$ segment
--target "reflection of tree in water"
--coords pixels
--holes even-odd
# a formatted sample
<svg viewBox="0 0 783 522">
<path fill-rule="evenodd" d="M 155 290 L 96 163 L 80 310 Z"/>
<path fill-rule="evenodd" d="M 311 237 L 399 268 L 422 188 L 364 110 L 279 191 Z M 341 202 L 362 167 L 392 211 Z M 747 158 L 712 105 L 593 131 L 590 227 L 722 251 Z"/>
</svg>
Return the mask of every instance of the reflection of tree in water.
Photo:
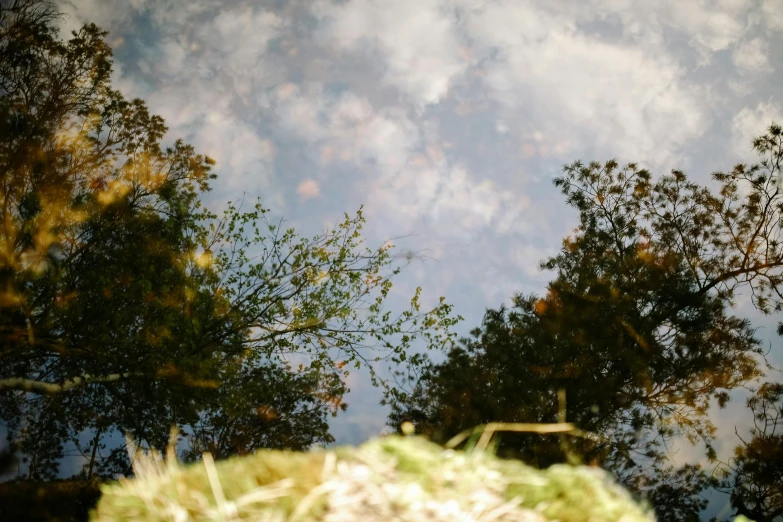
<svg viewBox="0 0 783 522">
<path fill-rule="evenodd" d="M 706 443 L 710 457 L 715 430 L 706 413 L 711 401 L 725 406 L 729 391 L 758 377 L 760 346 L 749 323 L 730 313 L 735 290 L 751 291 L 755 305 L 764 313 L 780 310 L 783 257 L 780 234 L 781 198 L 775 186 L 783 153 L 779 126 L 754 143 L 765 161 L 714 176 L 721 189 L 714 193 L 675 172 L 656 181 L 636 165 L 574 163 L 556 183 L 580 214 L 580 228 L 544 266 L 557 273 L 544 296 L 517 296 L 512 307 L 488 311 L 481 325 L 437 366 L 409 350 L 418 338 L 430 348 L 443 348 L 451 338 L 451 307 L 442 301 L 431 311 L 421 312 L 418 291 L 407 310 L 395 316 L 383 308 L 394 275 L 414 254 L 392 255 L 388 244 L 376 249 L 361 248 L 362 212 L 309 241 L 269 220 L 263 207 L 230 208 L 216 217 L 199 202 L 213 177 L 213 162 L 180 140 L 164 150 L 159 144 L 167 128 L 140 100 L 128 101 L 110 87 L 111 55 L 99 28 L 88 24 L 65 43 L 56 35 L 57 11 L 42 0 L 0 0 L 0 416 L 8 430 L 22 479 L 56 479 L 64 455 L 72 448 L 86 463 L 78 476 L 85 479 L 129 473 L 128 449 L 114 441 L 128 436 L 147 446 L 164 447 L 172 424 L 185 428 L 190 459 L 206 450 L 223 457 L 266 447 L 298 449 L 331 441 L 326 418 L 344 408 L 345 377 L 352 368 L 385 356 L 392 364 L 407 363 L 414 377 L 415 391 L 389 390 L 393 421 L 414 420 L 418 430 L 442 440 L 464 429 L 492 421 L 547 422 L 558 420 L 558 390 L 566 390 L 568 419 L 597 438 L 503 435 L 498 452 L 543 466 L 568 458 L 601 463 L 632 488 L 648 493 L 665 520 L 693 520 L 704 503 L 697 494 L 712 481 L 696 466 L 672 467 L 667 446 L 675 435 Z M 748 405 L 759 415 L 756 428 L 742 444 L 723 484 L 737 510 L 772 519 L 780 508 L 780 480 L 779 385 L 766 385 Z"/>
<path fill-rule="evenodd" d="M 738 433 L 741 443 L 735 450 L 735 454 L 723 470 L 726 475 L 719 489 L 729 494 L 732 507 L 740 514 L 758 522 L 773 521 L 783 515 L 783 384 L 764 383 L 747 402 L 754 417 L 754 425 L 750 432 L 750 438 Z"/>
<path fill-rule="evenodd" d="M 555 183 L 580 214 L 580 224 L 574 235 L 565 239 L 560 254 L 541 263 L 556 274 L 545 296 L 516 296 L 511 307 L 488 310 L 480 327 L 448 354 L 446 362 L 422 366 L 414 388 L 394 392 L 392 424 L 410 418 L 420 430 L 441 441 L 469 427 L 490 422 L 556 422 L 558 389 L 566 390 L 568 420 L 597 435 L 597 439 L 513 434 L 503 434 L 498 450 L 501 455 L 520 457 L 541 467 L 574 456 L 585 462 L 600 462 L 631 487 L 646 493 L 655 504 L 662 520 L 696 519 L 706 502 L 696 494 L 715 481 L 695 465 L 676 469 L 671 463 L 669 447 L 674 436 L 705 443 L 709 458 L 716 458 L 711 444 L 717 432 L 707 413 L 712 401 L 723 407 L 730 391 L 759 377 L 758 357 L 762 349 L 748 321 L 731 314 L 732 299 L 740 288 L 749 290 L 758 309 L 765 313 L 780 310 L 783 299 L 783 248 L 780 225 L 783 200 L 776 187 L 783 150 L 781 128 L 775 125 L 753 144 L 764 159 L 755 166 L 738 165 L 731 173 L 713 175 L 720 187 L 717 193 L 696 185 L 678 170 L 653 182 L 649 173 L 633 164 L 621 167 L 615 162 L 570 165 Z"/>
<path fill-rule="evenodd" d="M 129 101 L 110 87 L 111 53 L 99 28 L 88 24 L 64 42 L 57 34 L 58 13 L 51 3 L 41 0 L 0 1 L 0 337 L 0 412 L 19 464 L 19 478 L 48 481 L 60 475 L 61 460 L 69 452 L 84 459 L 80 478 L 106 477 L 130 472 L 125 437 L 146 446 L 164 447 L 172 425 L 186 427 L 189 459 L 208 449 L 221 457 L 250 452 L 263 447 L 298 449 L 332 441 L 326 419 L 342 409 L 347 372 L 380 356 L 398 362 L 417 338 L 436 348 L 449 340 L 450 306 L 442 301 L 432 310 L 420 311 L 418 291 L 407 309 L 394 316 L 383 307 L 398 267 L 387 244 L 373 250 L 361 246 L 362 211 L 309 240 L 269 219 L 262 206 L 230 206 L 222 216 L 212 215 L 199 201 L 213 178 L 213 161 L 179 140 L 167 149 L 159 144 L 166 130 L 163 119 L 149 113 L 142 100 Z"/>
</svg>

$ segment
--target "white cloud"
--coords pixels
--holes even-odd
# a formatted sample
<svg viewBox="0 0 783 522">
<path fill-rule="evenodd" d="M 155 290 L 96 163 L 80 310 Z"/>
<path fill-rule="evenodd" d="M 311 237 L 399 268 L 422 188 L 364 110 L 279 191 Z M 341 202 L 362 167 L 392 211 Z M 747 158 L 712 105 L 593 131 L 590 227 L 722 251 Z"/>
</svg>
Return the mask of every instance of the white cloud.
<svg viewBox="0 0 783 522">
<path fill-rule="evenodd" d="M 754 74 L 771 71 L 767 55 L 768 47 L 767 43 L 760 38 L 754 38 L 743 42 L 735 48 L 732 54 L 732 58 L 733 62 L 740 72 Z"/>
<path fill-rule="evenodd" d="M 752 3 L 745 1 L 716 3 L 712 5 L 702 2 L 678 2 L 674 1 L 667 6 L 670 17 L 665 20 L 682 30 L 692 38 L 692 43 L 712 52 L 723 50 L 731 46 L 743 33 L 744 25 L 741 15 Z"/>
<path fill-rule="evenodd" d="M 684 69 L 672 58 L 660 50 L 650 51 L 622 42 L 608 42 L 578 31 L 567 18 L 545 13 L 528 4 L 508 1 L 488 3 L 466 16 L 467 33 L 484 47 L 484 55 L 494 51 L 495 58 L 486 62 L 484 80 L 493 97 L 517 112 L 520 120 L 525 116 L 560 142 L 583 143 L 587 140 L 628 159 L 653 158 L 662 162 L 672 158 L 679 147 L 702 131 L 706 117 L 703 93 L 686 82 Z"/>
<path fill-rule="evenodd" d="M 206 16 L 217 6 L 207 3 L 195 3 L 179 6 L 180 2 L 163 2 L 149 5 L 149 16 L 159 24 L 160 40 L 151 42 L 152 53 L 148 59 L 137 63 L 154 87 L 149 93 L 139 92 L 142 83 L 128 73 L 122 75 L 118 83 L 126 87 L 130 95 L 143 96 L 152 110 L 162 115 L 170 129 L 169 136 L 185 137 L 201 152 L 215 159 L 220 181 L 216 185 L 218 197 L 235 197 L 237 193 L 264 194 L 264 199 L 278 207 L 282 204 L 281 195 L 269 191 L 275 153 L 274 144 L 255 127 L 262 110 L 254 93 L 278 82 L 281 74 L 271 63 L 268 54 L 269 42 L 285 29 L 285 21 L 265 10 L 240 6 L 214 12 L 215 16 Z"/>
<path fill-rule="evenodd" d="M 583 16 L 592 17 L 596 12 L 611 13 L 619 17 L 622 23 L 624 35 L 643 46 L 652 46 L 665 45 L 664 31 L 673 29 L 682 33 L 687 39 L 687 44 L 699 53 L 703 62 L 709 63 L 712 53 L 726 49 L 739 40 L 746 30 L 751 11 L 755 4 L 755 0 L 715 0 L 708 2 L 684 2 L 677 0 L 662 0 L 654 2 L 630 2 L 626 0 L 594 0 L 583 5 Z"/>
<path fill-rule="evenodd" d="M 385 80 L 409 95 L 418 107 L 442 101 L 450 85 L 462 80 L 469 69 L 483 76 L 490 97 L 514 108 L 523 128 L 510 129 L 505 123 L 498 130 L 524 131 L 524 121 L 546 121 L 548 134 L 559 136 L 559 145 L 598 138 L 600 145 L 631 159 L 650 158 L 667 166 L 676 157 L 678 149 L 702 132 L 710 109 L 708 91 L 687 82 L 685 70 L 668 50 L 666 41 L 661 37 L 666 27 L 682 31 L 688 36 L 692 46 L 706 56 L 730 46 L 742 36 L 748 1 L 732 0 L 703 5 L 692 2 L 674 2 L 634 4 L 618 0 L 599 2 L 559 2 L 556 7 L 547 2 L 511 0 L 452 0 L 402 1 L 391 4 L 370 0 L 353 0 L 337 4 L 317 2 L 312 10 L 322 22 L 321 33 L 340 50 L 349 50 L 371 60 L 378 53 L 385 61 Z M 584 34 L 577 25 L 614 16 L 619 22 L 623 35 L 621 39 Z M 461 43 L 470 41 L 470 49 Z"/>
<path fill-rule="evenodd" d="M 206 118 L 196 125 L 197 130 L 193 141 L 199 151 L 203 151 L 216 160 L 219 172 L 229 174 L 221 176 L 221 187 L 239 192 L 247 190 L 252 193 L 267 188 L 271 174 L 273 155 L 270 150 L 268 141 L 261 138 L 253 128 L 236 119 L 230 114 L 215 111 L 206 115 Z"/>
<path fill-rule="evenodd" d="M 316 145 L 323 159 L 330 161 L 334 158 L 362 165 L 370 160 L 374 168 L 384 173 L 393 173 L 404 165 L 407 157 L 420 142 L 419 128 L 401 110 L 389 107 L 375 112 L 367 99 L 350 93 L 335 97 L 328 95 L 318 85 L 311 85 L 303 93 L 297 88 L 292 94 L 287 88 L 285 97 L 278 97 L 277 114 L 282 127 Z M 324 146 L 328 151 L 327 155 L 323 153 Z"/>
<path fill-rule="evenodd" d="M 735 115 L 732 121 L 732 139 L 734 152 L 744 160 L 755 160 L 756 156 L 752 149 L 752 143 L 753 139 L 763 134 L 772 122 L 783 124 L 783 112 L 781 105 L 770 100 L 765 102 L 759 102 L 755 108 L 745 107 Z"/>
<path fill-rule="evenodd" d="M 459 235 L 492 225 L 495 232 L 504 233 L 515 225 L 514 216 L 527 207 L 528 200 L 515 197 L 511 191 L 497 188 L 490 180 L 476 181 L 461 164 L 450 161 L 433 125 L 416 125 L 405 112 L 392 108 L 374 109 L 367 100 L 350 93 L 333 98 L 313 86 L 309 94 L 287 92 L 276 111 L 284 128 L 310 142 L 316 160 L 325 165 L 340 161 L 355 165 L 365 174 L 358 182 L 356 188 L 364 197 L 370 213 L 376 212 L 392 218 L 397 226 L 404 228 L 424 219 L 430 219 L 442 234 Z"/>
<path fill-rule="evenodd" d="M 153 22 L 155 39 L 134 41 L 134 59 L 115 65 L 113 84 L 129 97 L 143 97 L 152 111 L 163 116 L 170 130 L 166 139 L 183 138 L 192 143 L 197 151 L 215 158 L 219 182 L 213 184 L 217 199 L 235 198 L 245 191 L 253 195 L 263 193 L 266 203 L 279 209 L 282 205 L 281 194 L 270 190 L 275 148 L 269 138 L 261 136 L 255 124 L 261 110 L 254 93 L 279 82 L 280 72 L 270 61 L 268 55 L 269 42 L 286 29 L 285 20 L 268 11 L 243 5 L 223 6 L 205 1 L 110 2 L 91 0 L 80 0 L 62 6 L 69 15 L 63 20 L 63 29 L 68 30 L 91 20 L 110 31 L 110 43 L 117 45 L 125 36 L 123 45 L 129 45 L 135 36 L 129 29 L 129 24 L 140 17 L 147 17 Z"/>
<path fill-rule="evenodd" d="M 321 33 L 338 48 L 366 53 L 368 48 L 379 51 L 386 61 L 385 79 L 411 97 L 415 105 L 421 106 L 439 102 L 446 94 L 453 77 L 464 72 L 471 61 L 471 56 L 454 31 L 455 17 L 449 2 L 438 0 L 399 0 L 392 2 L 377 0 L 355 0 L 341 4 L 319 1 L 313 7 L 313 13 L 322 21 Z"/>
<path fill-rule="evenodd" d="M 726 0 L 707 3 L 673 1 L 633 3 L 624 0 L 548 2 L 533 0 L 402 0 L 391 4 L 377 0 L 353 0 L 337 3 L 324 1 L 315 2 L 310 10 L 321 22 L 311 37 L 330 46 L 335 60 L 355 59 L 361 65 L 382 57 L 381 80 L 401 90 L 418 109 L 444 100 L 452 87 L 468 78 L 467 71 L 482 74 L 487 96 L 511 109 L 496 128 L 504 135 L 523 134 L 531 130 L 531 121 L 550 138 L 531 155 L 531 144 L 522 145 L 528 157 L 567 154 L 579 143 L 592 142 L 598 151 L 635 160 L 649 159 L 669 167 L 683 147 L 703 131 L 712 107 L 708 89 L 691 84 L 684 69 L 662 36 L 666 27 L 685 33 L 691 46 L 706 56 L 739 42 L 746 30 L 750 0 Z M 281 83 L 288 89 L 308 89 L 307 85 L 286 84 L 285 57 L 267 58 L 269 41 L 300 26 L 288 19 L 291 9 L 274 13 L 240 3 L 218 11 L 210 2 L 175 1 L 139 5 L 148 12 L 165 36 L 149 75 L 177 88 L 179 98 L 173 102 L 187 107 L 179 119 L 194 118 L 208 102 L 232 100 L 231 111 L 242 119 L 269 113 L 268 88 Z M 734 56 L 739 68 L 763 67 L 763 46 L 756 40 L 746 41 Z M 301 131 L 312 138 L 314 132 L 331 132 L 308 117 L 307 95 L 299 95 L 297 104 L 286 107 L 288 122 L 296 118 L 312 127 Z M 581 25 L 595 20 L 617 25 L 621 35 L 585 34 Z M 383 140 L 387 131 L 392 139 L 402 136 L 381 120 L 372 121 L 376 127 L 364 129 Z M 194 97 L 190 85 L 210 83 L 206 97 Z M 365 69 L 363 89 L 373 88 L 372 69 Z M 381 153 L 378 158 L 399 166 L 403 160 Z M 328 147 L 327 156 L 351 153 Z M 89 9 L 93 0 L 80 0 Z M 344 110 L 362 110 L 345 105 Z"/>
<path fill-rule="evenodd" d="M 783 31 L 783 9 L 781 9 L 779 0 L 762 0 L 761 6 L 762 18 L 766 26 L 772 31 Z"/>
<path fill-rule="evenodd" d="M 202 58 L 215 65 L 221 75 L 230 81 L 233 93 L 241 98 L 245 105 L 249 105 L 256 91 L 271 84 L 278 76 L 269 60 L 265 59 L 269 43 L 274 38 L 280 34 L 285 25 L 284 21 L 275 14 L 262 10 L 246 8 L 241 10 L 221 11 L 210 26 L 202 27 L 197 39 L 202 45 L 209 46 L 207 52 L 211 55 Z"/>
</svg>

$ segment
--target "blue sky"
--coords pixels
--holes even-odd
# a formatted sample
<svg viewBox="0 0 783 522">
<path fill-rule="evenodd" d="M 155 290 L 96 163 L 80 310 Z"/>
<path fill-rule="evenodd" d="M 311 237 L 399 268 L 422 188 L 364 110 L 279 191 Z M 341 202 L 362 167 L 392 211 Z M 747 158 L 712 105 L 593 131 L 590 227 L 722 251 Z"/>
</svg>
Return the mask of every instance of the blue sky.
<svg viewBox="0 0 783 522">
<path fill-rule="evenodd" d="M 414 232 L 399 246 L 421 251 L 432 260 L 413 260 L 395 286 L 395 297 L 401 305 L 421 284 L 426 302 L 433 303 L 443 294 L 466 319 L 462 333 L 477 325 L 485 308 L 498 306 L 516 292 L 542 291 L 552 275 L 538 271 L 539 260 L 558 251 L 562 238 L 576 226 L 576 217 L 551 183 L 564 164 L 579 159 L 633 161 L 651 169 L 656 176 L 676 167 L 707 184 L 711 172 L 755 159 L 749 142 L 774 120 L 783 123 L 780 94 L 783 35 L 783 6 L 780 0 L 577 0 L 347 0 L 339 1 L 76 0 L 61 3 L 65 31 L 91 20 L 109 31 L 116 58 L 114 84 L 129 97 L 141 97 L 168 122 L 171 140 L 182 137 L 216 160 L 219 179 L 209 200 L 214 207 L 246 195 L 260 196 L 267 207 L 309 236 L 365 204 L 369 244 Z M 380 432 L 386 415 L 363 373 L 352 376 L 348 412 L 331 423 L 339 442 L 358 442 Z M 748 423 L 740 397 L 715 419 L 726 435 L 719 447 L 725 455 L 735 443 L 733 427 Z M 780 342 L 771 336 L 776 318 L 760 318 L 742 298 L 738 310 L 765 327 L 760 336 L 773 338 L 771 361 L 783 364 Z M 682 447 L 681 459 L 698 459 L 699 450 Z"/>
</svg>

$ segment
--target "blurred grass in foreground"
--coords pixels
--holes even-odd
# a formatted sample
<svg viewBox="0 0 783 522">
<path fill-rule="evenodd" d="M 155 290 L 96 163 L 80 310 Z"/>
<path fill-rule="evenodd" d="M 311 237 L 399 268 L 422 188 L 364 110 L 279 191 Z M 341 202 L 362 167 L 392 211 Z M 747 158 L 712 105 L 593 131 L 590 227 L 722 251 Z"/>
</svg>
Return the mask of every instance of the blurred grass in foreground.
<svg viewBox="0 0 783 522">
<path fill-rule="evenodd" d="M 638 503 L 606 473 L 598 468 L 564 465 L 538 470 L 516 461 L 499 459 L 487 451 L 460 452 L 443 448 L 420 437 L 387 436 L 372 440 L 356 448 L 348 447 L 307 452 L 265 451 L 216 463 L 206 453 L 201 463 L 184 467 L 171 458 L 164 462 L 160 456 L 147 455 L 137 460 L 137 478 L 103 486 L 102 497 L 91 519 L 96 522 L 143 520 L 148 522 L 169 521 L 365 521 L 490 521 L 631 522 L 654 521 L 654 514 L 649 507 Z"/>
</svg>

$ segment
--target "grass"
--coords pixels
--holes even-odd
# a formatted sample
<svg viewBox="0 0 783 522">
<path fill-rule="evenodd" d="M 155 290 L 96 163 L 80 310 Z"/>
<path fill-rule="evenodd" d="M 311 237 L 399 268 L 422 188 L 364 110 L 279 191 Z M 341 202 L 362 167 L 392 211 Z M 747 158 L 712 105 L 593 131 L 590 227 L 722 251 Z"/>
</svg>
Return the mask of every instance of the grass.
<svg viewBox="0 0 783 522">
<path fill-rule="evenodd" d="M 643 522 L 655 520 L 651 508 L 638 503 L 606 473 L 597 468 L 561 465 L 538 471 L 517 461 L 499 459 L 489 452 L 476 449 L 469 453 L 443 448 L 417 436 L 389 436 L 372 440 L 356 448 L 348 447 L 307 452 L 268 451 L 215 463 L 207 453 L 201 463 L 183 467 L 172 458 L 164 462 L 160 456 L 149 455 L 137 462 L 135 478 L 104 486 L 101 499 L 91 518 L 94 522 L 125 521 L 251 521 L 265 522 L 301 521 L 346 522 L 375 521 L 438 522 L 454 521 L 593 522 Z"/>
</svg>

